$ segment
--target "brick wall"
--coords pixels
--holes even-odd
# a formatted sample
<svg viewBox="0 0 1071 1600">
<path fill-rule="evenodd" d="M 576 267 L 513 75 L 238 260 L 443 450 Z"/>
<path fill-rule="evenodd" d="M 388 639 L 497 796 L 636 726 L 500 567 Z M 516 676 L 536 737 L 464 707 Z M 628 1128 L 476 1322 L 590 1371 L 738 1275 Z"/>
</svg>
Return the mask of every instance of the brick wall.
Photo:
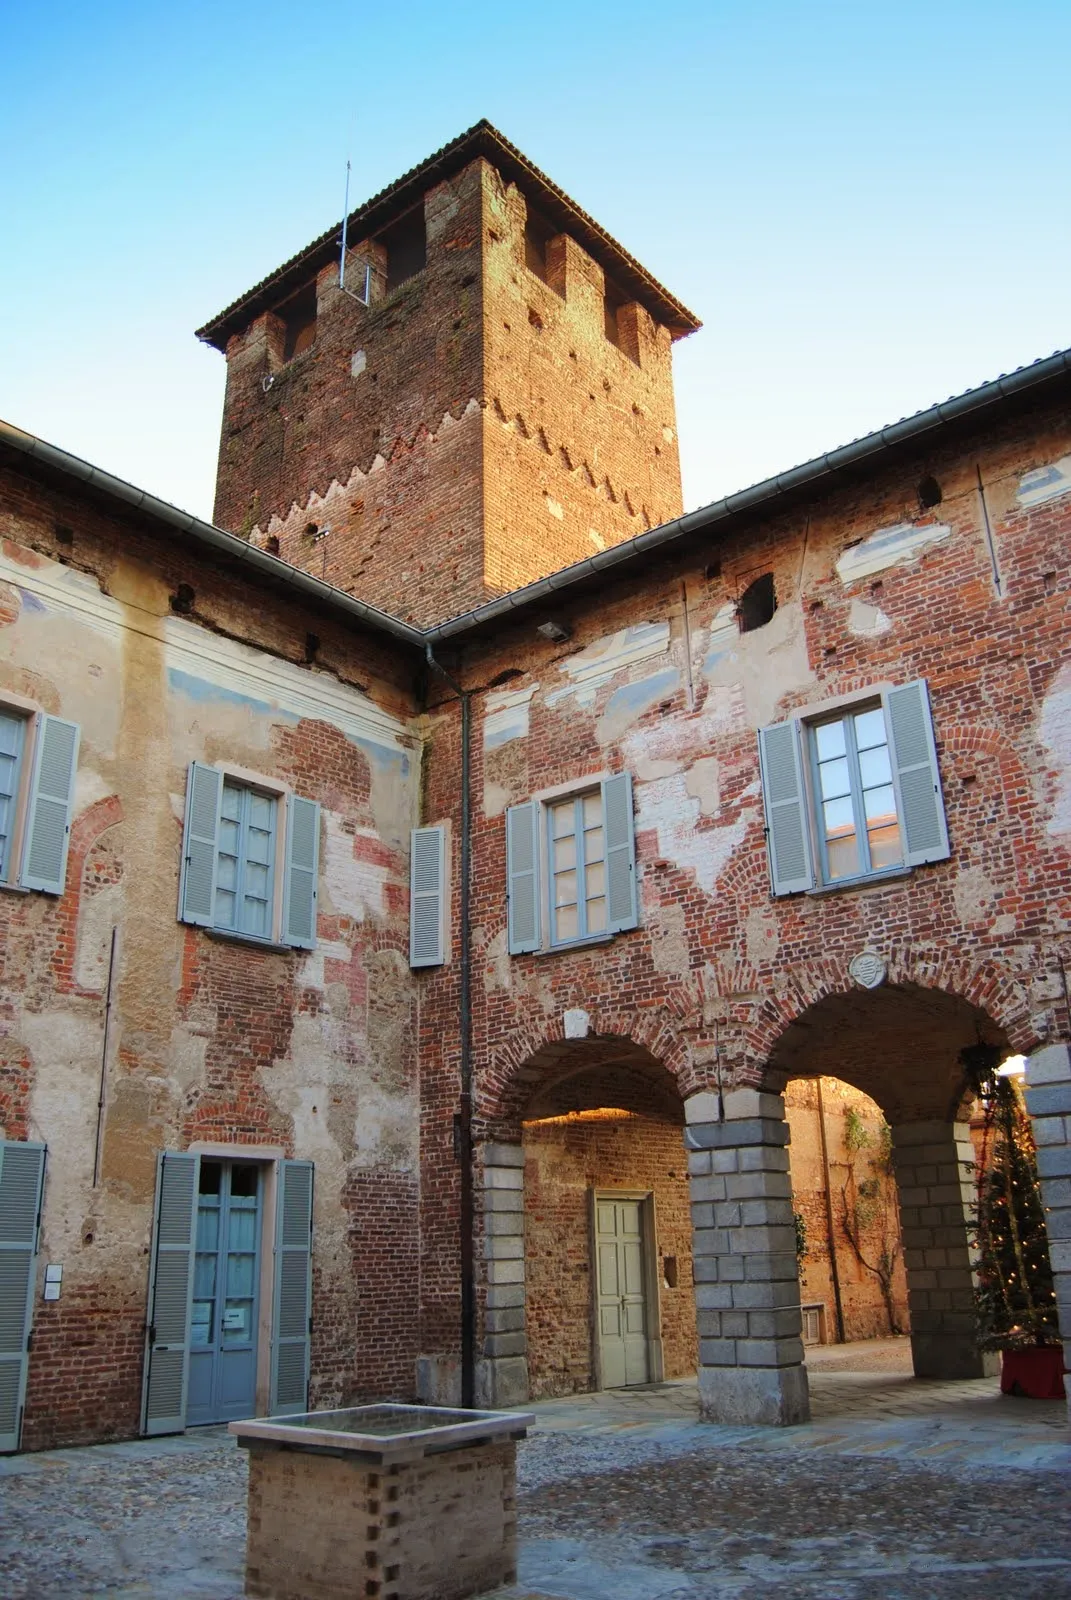
<svg viewBox="0 0 1071 1600">
<path fill-rule="evenodd" d="M 312 347 L 284 363 L 279 319 L 268 311 L 230 340 L 215 520 L 387 611 L 429 624 L 605 548 L 681 512 L 681 492 L 670 362 L 671 334 L 635 302 L 621 307 L 617 344 L 606 337 L 603 270 L 571 237 L 550 241 L 546 282 L 525 264 L 526 200 L 482 157 L 424 196 L 428 265 L 389 293 L 377 274 L 369 308 L 339 291 L 336 266 L 323 267 L 317 279 L 317 333 Z M 353 241 L 352 264 L 384 257 L 377 241 Z"/>
<path fill-rule="evenodd" d="M 691 1226 L 688 1205 L 686 1160 L 680 1127 L 625 1113 L 605 1113 L 529 1123 L 525 1128 L 525 1266 L 529 1372 L 532 1398 L 586 1391 L 594 1387 L 593 1352 L 593 1271 L 590 1235 L 591 1190 L 640 1190 L 654 1195 L 657 1264 L 665 1378 L 691 1375 L 696 1366 L 696 1331 L 691 1269 Z M 675 1285 L 666 1283 L 665 1259 L 669 1257 Z"/>
<path fill-rule="evenodd" d="M 1036 402 L 1031 412 L 903 454 L 854 484 L 811 495 L 769 519 L 756 514 L 673 554 L 557 601 L 555 613 L 573 632 L 564 644 L 541 641 L 527 611 L 467 642 L 462 675 L 475 696 L 474 805 L 477 1121 L 490 1137 L 513 1137 L 535 1084 L 528 1068 L 545 1044 L 563 1042 L 565 1013 L 583 1007 L 595 1036 L 632 1039 L 666 1066 L 685 1095 L 722 1081 L 781 1084 L 793 1076 L 835 1075 L 874 1098 L 892 1125 L 967 1115 L 958 1051 L 981 1038 L 1023 1052 L 1069 1029 L 1058 958 L 1067 962 L 1066 919 L 1071 906 L 1070 748 L 1066 730 L 1068 615 L 1064 552 L 1071 529 L 1071 494 L 1061 491 L 1060 464 L 1071 449 L 1065 411 Z M 920 677 L 928 680 L 952 855 L 901 878 L 836 892 L 771 898 L 755 730 L 796 712 Z M 505 928 L 505 806 L 621 768 L 633 773 L 642 925 L 594 948 L 509 956 Z M 422 1004 L 438 1025 L 421 1033 L 426 1142 L 444 1138 L 433 1093 L 450 1079 L 452 969 L 425 978 Z M 433 717 L 425 817 L 457 821 L 457 711 L 445 698 Z M 778 607 L 769 625 L 740 633 L 734 604 L 755 575 L 773 573 Z M 886 963 L 886 983 L 869 991 L 850 978 L 849 962 L 869 948 Z M 916 486 L 929 474 L 941 484 L 941 504 L 921 510 Z M 1001 588 L 994 586 L 985 514 L 991 528 Z M 515 697 L 507 728 L 498 715 L 506 692 Z"/>
<path fill-rule="evenodd" d="M 0 569 L 4 642 L 0 689 L 78 722 L 83 730 L 64 896 L 0 892 L 0 1135 L 48 1143 L 39 1274 L 47 1261 L 65 1267 L 60 1300 L 36 1300 L 23 1441 L 30 1448 L 137 1432 L 157 1152 L 209 1142 L 312 1159 L 316 1173 L 312 1394 L 322 1404 L 367 1394 L 411 1395 L 416 1355 L 416 1245 L 418 1098 L 408 975 L 408 832 L 416 810 L 421 748 L 412 727 L 411 664 L 398 654 L 184 546 L 12 472 L 0 481 L 6 512 Z M 310 954 L 221 942 L 176 918 L 187 762 L 228 762 L 322 803 L 318 949 Z M 106 1058 L 104 1028 L 112 930 L 119 930 Z M 102 1062 L 106 1076 L 98 1182 L 93 1176 Z"/>
<path fill-rule="evenodd" d="M 802 1302 L 824 1305 L 824 1340 L 835 1342 L 837 1329 L 831 1257 L 835 1251 L 846 1340 L 873 1338 L 908 1330 L 907 1290 L 895 1180 L 874 1161 L 881 1148 L 882 1116 L 875 1102 L 835 1078 L 823 1078 L 822 1085 L 834 1228 L 831 1242 L 826 1199 L 827 1184 L 821 1147 L 817 1082 L 795 1079 L 786 1087 L 786 1112 L 791 1134 L 789 1153 L 794 1209 L 805 1218 L 807 1248 L 800 1275 Z M 852 1202 L 851 1168 L 857 1184 L 877 1177 L 881 1189 L 872 1220 L 865 1210 L 859 1237 L 863 1255 L 874 1267 L 881 1259 L 882 1248 L 895 1252 L 896 1260 L 892 1276 L 893 1328 L 878 1275 L 864 1265 L 844 1234 L 845 1207 Z M 852 1154 L 846 1145 L 848 1111 L 854 1112 L 870 1145 Z M 848 1212 L 853 1224 L 857 1213 Z"/>
</svg>

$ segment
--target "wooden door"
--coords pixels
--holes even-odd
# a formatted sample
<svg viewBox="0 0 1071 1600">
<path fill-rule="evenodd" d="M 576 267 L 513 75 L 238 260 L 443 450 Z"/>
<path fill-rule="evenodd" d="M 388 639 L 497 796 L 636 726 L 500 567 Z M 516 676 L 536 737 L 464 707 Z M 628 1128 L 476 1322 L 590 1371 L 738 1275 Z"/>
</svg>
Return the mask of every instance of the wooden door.
<svg viewBox="0 0 1071 1600">
<path fill-rule="evenodd" d="M 648 1353 L 649 1313 L 646 1296 L 642 1200 L 596 1197 L 597 1322 L 603 1387 L 611 1388 L 643 1384 L 650 1379 Z"/>
</svg>

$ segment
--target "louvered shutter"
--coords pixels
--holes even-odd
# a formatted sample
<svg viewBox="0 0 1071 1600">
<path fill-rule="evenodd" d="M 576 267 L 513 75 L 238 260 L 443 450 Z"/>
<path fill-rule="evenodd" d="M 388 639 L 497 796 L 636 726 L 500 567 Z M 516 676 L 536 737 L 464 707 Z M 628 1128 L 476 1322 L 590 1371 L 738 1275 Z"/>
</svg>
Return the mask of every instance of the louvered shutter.
<svg viewBox="0 0 1071 1600">
<path fill-rule="evenodd" d="M 442 964 L 445 958 L 443 923 L 444 887 L 445 831 L 442 827 L 425 827 L 411 830 L 410 888 L 410 966 L 420 968 Z"/>
<path fill-rule="evenodd" d="M 287 800 L 287 831 L 283 942 L 299 948 L 315 949 L 316 934 L 320 808 L 317 803 L 292 795 Z"/>
<path fill-rule="evenodd" d="M 18 1450 L 28 1363 L 28 1347 L 34 1305 L 35 1271 L 41 1195 L 45 1163 L 45 1148 L 43 1144 L 0 1141 L 0 1453 Z"/>
<path fill-rule="evenodd" d="M 635 927 L 638 920 L 633 803 L 631 774 L 622 773 L 605 780 L 602 785 L 603 810 L 605 831 L 607 914 L 609 932 L 616 932 Z"/>
<path fill-rule="evenodd" d="M 507 809 L 508 950 L 512 954 L 531 952 L 540 947 L 539 842 L 538 838 L 539 806 L 531 802 Z"/>
<path fill-rule="evenodd" d="M 217 845 L 223 776 L 219 769 L 194 761 L 189 767 L 180 880 L 180 920 L 200 926 L 212 926 L 214 919 L 214 900 L 217 865 Z"/>
<path fill-rule="evenodd" d="M 793 720 L 759 729 L 760 768 L 766 821 L 767 843 L 772 891 L 777 896 L 811 889 L 815 882 L 798 724 Z"/>
<path fill-rule="evenodd" d="M 883 698 L 902 827 L 905 865 L 911 866 L 948 858 L 950 850 L 926 680 L 916 681 L 886 692 Z"/>
<path fill-rule="evenodd" d="M 23 887 L 60 895 L 64 888 L 80 730 L 77 724 L 43 714 L 38 723 L 28 807 L 28 822 L 20 882 Z"/>
<path fill-rule="evenodd" d="M 274 1267 L 273 1320 L 270 1405 L 272 1416 L 303 1413 L 308 1407 L 309 1355 L 311 1325 L 311 1260 L 314 1168 L 311 1162 L 286 1160 L 279 1162 L 276 1202 L 276 1242 Z"/>
<path fill-rule="evenodd" d="M 188 1153 L 162 1152 L 158 1159 L 156 1206 L 148 1302 L 147 1339 L 143 1393 L 142 1433 L 150 1436 L 184 1431 L 189 1360 L 190 1320 L 196 1234 L 199 1157 Z"/>
</svg>

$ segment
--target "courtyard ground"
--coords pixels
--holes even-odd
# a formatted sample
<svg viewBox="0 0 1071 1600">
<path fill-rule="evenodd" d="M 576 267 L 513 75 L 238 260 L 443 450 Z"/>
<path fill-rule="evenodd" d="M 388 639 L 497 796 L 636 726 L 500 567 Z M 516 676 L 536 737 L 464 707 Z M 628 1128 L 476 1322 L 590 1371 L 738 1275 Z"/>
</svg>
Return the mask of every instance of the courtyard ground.
<svg viewBox="0 0 1071 1600">
<path fill-rule="evenodd" d="M 916 1383 L 909 1374 L 906 1340 L 809 1351 L 814 1421 L 808 1428 L 773 1430 L 711 1427 L 697 1422 L 694 1384 L 681 1383 L 538 1404 L 537 1427 L 520 1449 L 520 1581 L 494 1600 L 832 1600 L 1050 1600 L 1071 1594 L 1071 1453 L 1064 1405 L 1000 1397 L 994 1380 L 958 1384 Z M 246 1459 L 222 1429 L 207 1429 L 176 1438 L 0 1458 L 0 1594 L 7 1600 L 110 1596 L 178 1600 L 238 1600 L 242 1593 Z"/>
</svg>

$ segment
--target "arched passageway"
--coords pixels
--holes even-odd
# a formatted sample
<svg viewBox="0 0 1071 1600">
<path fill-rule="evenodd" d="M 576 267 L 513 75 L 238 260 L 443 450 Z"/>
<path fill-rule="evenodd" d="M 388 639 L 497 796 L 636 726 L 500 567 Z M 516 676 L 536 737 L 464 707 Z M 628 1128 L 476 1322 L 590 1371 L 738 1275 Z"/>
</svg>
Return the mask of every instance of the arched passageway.
<svg viewBox="0 0 1071 1600">
<path fill-rule="evenodd" d="M 523 1064 L 514 1078 L 503 1135 L 482 1147 L 484 1252 L 487 1274 L 478 1383 L 481 1399 L 497 1404 L 681 1377 L 695 1371 L 697 1338 L 692 1286 L 690 1221 L 683 1105 L 673 1075 L 645 1047 L 626 1038 L 588 1038 L 545 1043 Z"/>
<path fill-rule="evenodd" d="M 723 1097 L 724 1118 L 711 1118 L 711 1095 L 688 1102 L 700 1350 L 700 1391 L 704 1414 L 716 1421 L 789 1423 L 807 1420 L 808 1406 L 784 1090 L 788 1080 L 836 1077 L 874 1099 L 888 1121 L 902 1228 L 914 1369 L 917 1377 L 976 1378 L 995 1364 L 980 1354 L 975 1341 L 969 1225 L 973 1193 L 973 1154 L 969 1122 L 970 1103 L 960 1051 L 980 1041 L 1010 1049 L 999 1023 L 960 996 L 912 985 L 852 989 L 819 1000 L 786 1027 L 771 1051 L 762 1088 L 732 1090 Z"/>
</svg>

